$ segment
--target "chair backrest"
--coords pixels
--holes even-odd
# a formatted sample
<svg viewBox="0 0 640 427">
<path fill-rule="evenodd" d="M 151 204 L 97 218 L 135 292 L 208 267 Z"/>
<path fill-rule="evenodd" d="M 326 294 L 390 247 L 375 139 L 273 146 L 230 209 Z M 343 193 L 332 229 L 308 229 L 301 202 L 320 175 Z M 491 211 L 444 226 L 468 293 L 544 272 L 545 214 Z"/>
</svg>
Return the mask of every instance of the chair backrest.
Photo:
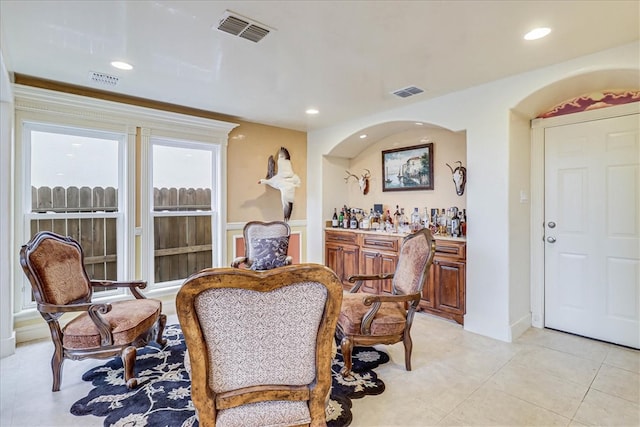
<svg viewBox="0 0 640 427">
<path fill-rule="evenodd" d="M 435 241 L 429 229 L 422 229 L 404 238 L 401 245 L 398 261 L 393 280 L 393 289 L 395 294 L 411 294 L 421 292 L 423 287 L 426 282 L 429 269 L 432 263 L 435 251 Z"/>
<path fill-rule="evenodd" d="M 246 223 L 243 229 L 243 233 L 245 246 L 245 256 L 247 259 L 247 264 L 253 269 L 264 270 L 285 265 L 286 261 L 291 230 L 289 225 L 285 222 L 281 221 L 266 222 L 256 221 L 251 221 Z M 255 263 L 260 265 L 253 265 Z"/>
<path fill-rule="evenodd" d="M 215 417 L 217 411 L 250 403 L 270 401 L 307 401 L 311 418 L 324 420 L 325 403 L 331 384 L 331 361 L 333 337 L 342 299 L 342 286 L 334 272 L 320 264 L 299 264 L 261 272 L 232 268 L 210 269 L 193 275 L 186 280 L 177 295 L 176 306 L 189 354 L 192 373 L 192 398 L 200 418 Z"/>
<path fill-rule="evenodd" d="M 92 288 L 84 266 L 84 255 L 81 247 L 77 241 L 70 237 L 65 237 L 52 232 L 45 231 L 37 233 L 27 244 L 22 246 L 20 253 L 20 263 L 31 284 L 36 303 L 46 303 L 64 305 L 73 302 L 90 302 L 92 295 Z"/>
</svg>

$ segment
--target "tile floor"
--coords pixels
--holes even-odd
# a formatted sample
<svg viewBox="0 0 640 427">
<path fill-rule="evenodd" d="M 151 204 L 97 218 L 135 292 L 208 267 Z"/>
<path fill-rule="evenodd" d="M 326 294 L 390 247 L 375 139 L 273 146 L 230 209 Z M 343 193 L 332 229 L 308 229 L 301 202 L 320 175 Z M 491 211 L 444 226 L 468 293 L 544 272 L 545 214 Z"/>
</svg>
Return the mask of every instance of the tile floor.
<svg viewBox="0 0 640 427">
<path fill-rule="evenodd" d="M 391 356 L 391 361 L 375 370 L 387 386 L 384 394 L 353 400 L 353 426 L 640 426 L 640 352 L 617 346 L 554 331 L 531 328 L 514 343 L 505 343 L 465 331 L 456 324 L 420 313 L 415 318 L 412 333 L 414 338 L 413 371 L 405 372 L 402 345 L 382 346 Z M 81 379 L 81 374 L 101 361 L 65 361 L 61 392 L 52 393 L 49 363 L 52 347 L 48 340 L 20 345 L 14 355 L 0 360 L 0 427 L 71 426 L 102 426 L 102 419 L 90 416 L 78 417 L 69 414 L 71 404 L 87 394 L 91 387 Z M 176 323 L 173 315 L 169 322 Z"/>
</svg>

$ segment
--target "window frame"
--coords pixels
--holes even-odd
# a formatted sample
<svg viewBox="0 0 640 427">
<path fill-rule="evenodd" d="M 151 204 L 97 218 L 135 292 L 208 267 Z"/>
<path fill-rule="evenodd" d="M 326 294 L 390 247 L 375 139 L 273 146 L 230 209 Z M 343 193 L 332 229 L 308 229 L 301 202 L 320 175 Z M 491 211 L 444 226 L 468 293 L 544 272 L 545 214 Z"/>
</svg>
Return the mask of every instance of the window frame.
<svg viewBox="0 0 640 427">
<path fill-rule="evenodd" d="M 75 219 L 91 219 L 114 218 L 116 222 L 116 234 L 117 280 L 124 280 L 128 275 L 130 264 L 127 260 L 128 247 L 126 239 L 127 215 L 128 210 L 127 159 L 126 153 L 127 133 L 123 131 L 109 130 L 61 122 L 55 123 L 45 120 L 22 118 L 19 123 L 21 139 L 19 144 L 22 148 L 22 194 L 20 206 L 21 212 L 21 241 L 26 242 L 31 238 L 31 221 L 36 220 Z M 38 213 L 32 211 L 32 176 L 31 164 L 33 148 L 31 136 L 34 131 L 55 134 L 114 139 L 118 145 L 118 179 L 117 190 L 118 208 L 116 212 Z M 36 303 L 32 299 L 30 286 L 26 277 L 23 276 L 18 308 L 22 310 L 35 308 Z M 123 296 L 129 293 L 123 288 L 101 291 L 95 299 L 111 298 Z"/>
<path fill-rule="evenodd" d="M 223 152 L 224 145 L 215 141 L 207 141 L 198 135 L 182 133 L 179 135 L 148 131 L 143 132 L 143 152 L 144 173 L 141 182 L 141 201 L 142 205 L 141 210 L 142 236 L 142 271 L 146 273 L 147 280 L 150 292 L 159 292 L 163 290 L 179 288 L 187 277 L 155 283 L 155 233 L 154 222 L 156 218 L 161 217 L 209 216 L 211 223 L 211 238 L 212 252 L 211 267 L 220 267 L 225 253 L 222 236 L 225 212 L 222 202 L 222 196 L 226 185 L 223 172 Z M 211 152 L 211 205 L 209 211 L 180 211 L 160 212 L 154 211 L 153 160 L 153 149 L 156 145 L 161 146 L 205 150 Z"/>
</svg>

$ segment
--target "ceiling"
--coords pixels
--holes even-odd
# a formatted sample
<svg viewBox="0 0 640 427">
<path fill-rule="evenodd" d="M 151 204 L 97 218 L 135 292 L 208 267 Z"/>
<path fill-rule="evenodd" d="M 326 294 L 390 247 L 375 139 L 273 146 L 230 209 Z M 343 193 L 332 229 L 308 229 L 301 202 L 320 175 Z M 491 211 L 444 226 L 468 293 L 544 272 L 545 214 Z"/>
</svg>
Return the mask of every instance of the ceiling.
<svg viewBox="0 0 640 427">
<path fill-rule="evenodd" d="M 479 1 L 76 1 L 23 1 L 1 0 L 0 4 L 2 56 L 10 72 L 196 108 L 255 122 L 304 131 L 317 129 L 369 114 L 420 101 L 640 39 L 640 1 Z M 272 30 L 258 44 L 220 31 L 216 27 L 227 9 Z M 530 42 L 523 40 L 524 33 L 537 26 L 553 28 L 549 37 Z M 118 85 L 110 86 L 89 81 L 91 71 L 119 77 Z M 397 97 L 390 92 L 411 86 L 419 87 L 425 92 L 406 98 Z M 110 67 L 112 60 L 125 60 L 135 67 L 129 72 Z M 318 108 L 318 115 L 305 115 L 306 108 Z"/>
</svg>

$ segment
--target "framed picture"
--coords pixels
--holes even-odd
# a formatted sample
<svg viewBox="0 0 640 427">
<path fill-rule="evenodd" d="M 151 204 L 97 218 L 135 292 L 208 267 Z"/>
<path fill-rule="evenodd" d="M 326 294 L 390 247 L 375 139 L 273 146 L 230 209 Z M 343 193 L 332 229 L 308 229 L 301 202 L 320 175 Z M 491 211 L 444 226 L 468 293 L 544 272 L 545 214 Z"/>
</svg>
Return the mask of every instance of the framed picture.
<svg viewBox="0 0 640 427">
<path fill-rule="evenodd" d="M 383 191 L 433 190 L 434 186 L 433 181 L 433 143 L 382 151 Z"/>
</svg>

